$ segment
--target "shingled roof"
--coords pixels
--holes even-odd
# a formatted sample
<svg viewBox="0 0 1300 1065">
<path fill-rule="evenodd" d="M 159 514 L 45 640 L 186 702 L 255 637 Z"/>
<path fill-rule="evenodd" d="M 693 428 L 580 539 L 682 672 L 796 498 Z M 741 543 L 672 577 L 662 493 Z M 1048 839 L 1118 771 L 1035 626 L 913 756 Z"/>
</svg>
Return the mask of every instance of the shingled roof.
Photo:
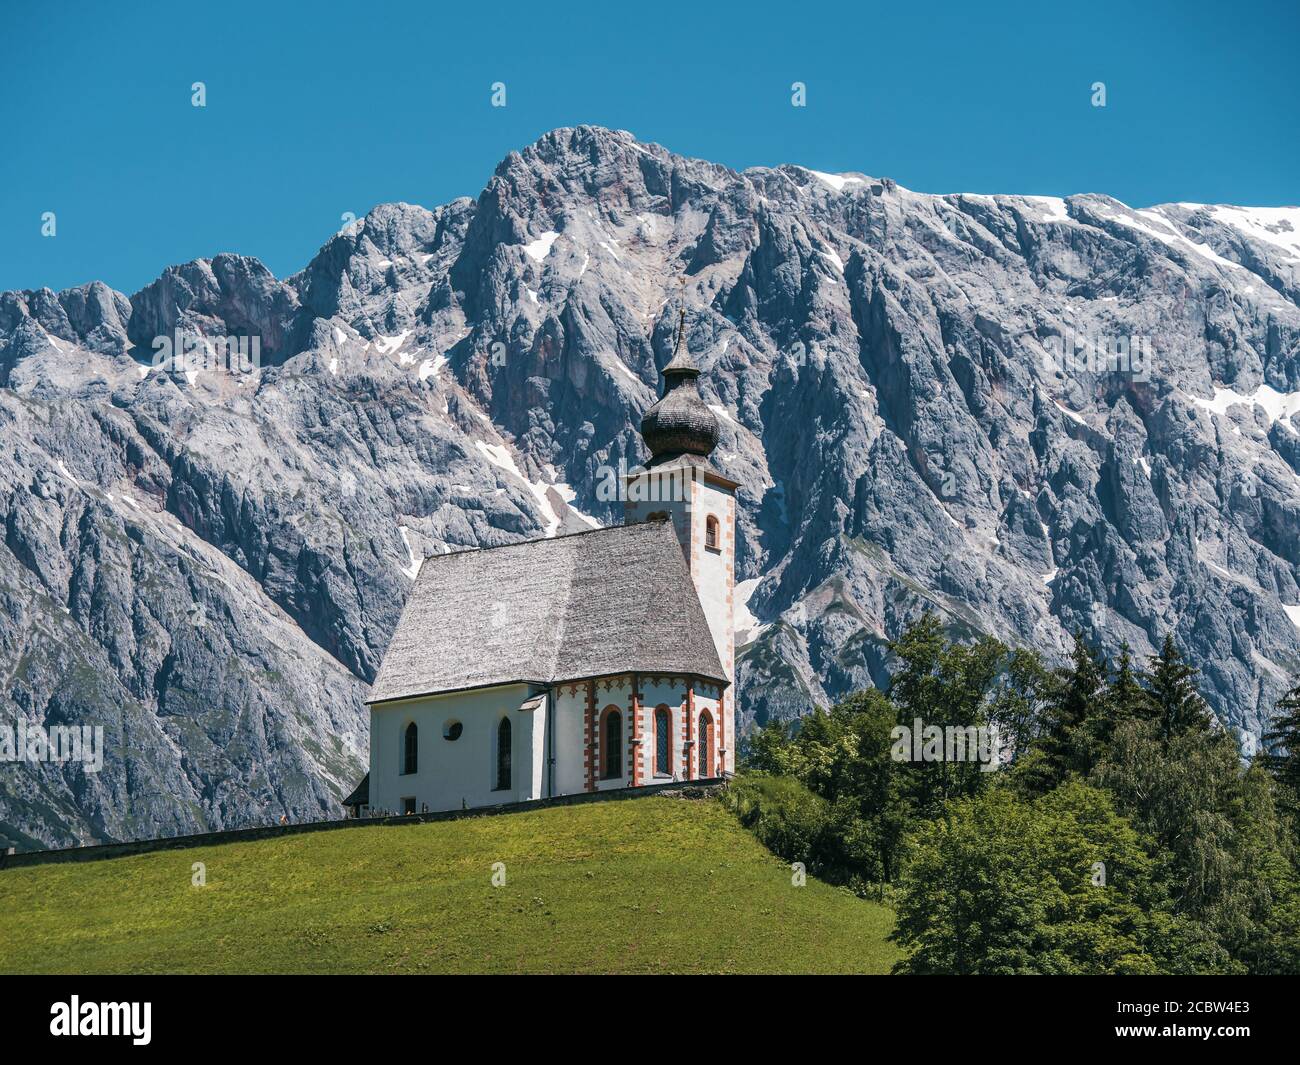
<svg viewBox="0 0 1300 1065">
<path fill-rule="evenodd" d="M 369 703 L 518 682 L 546 684 L 631 672 L 696 675 L 726 684 L 725 674 L 679 543 L 669 522 L 655 521 L 427 558 L 422 565 L 369 696 Z"/>
</svg>

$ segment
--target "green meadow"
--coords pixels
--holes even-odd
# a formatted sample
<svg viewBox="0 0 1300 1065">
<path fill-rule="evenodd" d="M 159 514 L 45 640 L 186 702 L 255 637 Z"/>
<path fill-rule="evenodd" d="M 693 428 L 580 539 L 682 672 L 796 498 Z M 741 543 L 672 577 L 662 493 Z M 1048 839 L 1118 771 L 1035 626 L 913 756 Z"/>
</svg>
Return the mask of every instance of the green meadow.
<svg viewBox="0 0 1300 1065">
<path fill-rule="evenodd" d="M 888 938 L 894 919 L 889 909 L 812 879 L 796 888 L 789 866 L 773 856 L 717 801 L 652 797 L 436 823 L 362 827 L 103 860 L 0 870 L 0 971 L 10 973 L 885 973 L 900 955 Z M 202 862 L 207 884 L 195 887 L 193 864 Z"/>
</svg>

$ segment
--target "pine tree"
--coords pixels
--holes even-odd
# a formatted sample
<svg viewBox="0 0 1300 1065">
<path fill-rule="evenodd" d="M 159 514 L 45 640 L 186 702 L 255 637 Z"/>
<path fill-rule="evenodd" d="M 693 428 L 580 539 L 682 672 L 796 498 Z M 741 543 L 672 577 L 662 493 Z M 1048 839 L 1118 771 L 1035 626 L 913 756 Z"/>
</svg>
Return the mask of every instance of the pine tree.
<svg viewBox="0 0 1300 1065">
<path fill-rule="evenodd" d="M 1043 760 L 1037 772 L 1048 789 L 1062 782 L 1071 771 L 1085 773 L 1091 768 L 1095 755 L 1091 735 L 1092 719 L 1103 711 L 1108 666 L 1103 656 L 1086 642 L 1081 631 L 1076 630 L 1070 665 L 1056 671 L 1056 684 L 1046 712 L 1047 728 L 1040 742 Z"/>
<path fill-rule="evenodd" d="M 1166 745 L 1176 736 L 1192 732 L 1210 732 L 1213 728 L 1213 717 L 1197 691 L 1194 678 L 1198 670 L 1186 662 L 1174 643 L 1172 635 L 1166 634 L 1160 655 L 1152 656 L 1146 694 L 1149 717 L 1155 721 L 1160 737 Z"/>
<path fill-rule="evenodd" d="M 1121 647 L 1114 674 L 1106 699 L 1108 715 L 1113 725 L 1124 720 L 1143 719 L 1150 716 L 1151 708 L 1139 680 L 1138 671 L 1134 670 L 1131 649 L 1128 643 L 1124 642 Z"/>
<path fill-rule="evenodd" d="M 1125 641 L 1121 646 L 1113 677 L 1108 688 L 1101 696 L 1096 712 L 1088 716 L 1077 737 L 1076 747 L 1089 770 L 1105 757 L 1112 743 L 1116 727 L 1124 721 L 1143 720 L 1150 717 L 1149 700 L 1139 681 L 1137 672 L 1134 668 L 1130 645 Z"/>
<path fill-rule="evenodd" d="M 1275 713 L 1269 729 L 1263 736 L 1264 751 L 1260 758 L 1262 765 L 1278 783 L 1287 788 L 1293 796 L 1300 797 L 1300 685 L 1296 685 L 1276 704 Z"/>
</svg>

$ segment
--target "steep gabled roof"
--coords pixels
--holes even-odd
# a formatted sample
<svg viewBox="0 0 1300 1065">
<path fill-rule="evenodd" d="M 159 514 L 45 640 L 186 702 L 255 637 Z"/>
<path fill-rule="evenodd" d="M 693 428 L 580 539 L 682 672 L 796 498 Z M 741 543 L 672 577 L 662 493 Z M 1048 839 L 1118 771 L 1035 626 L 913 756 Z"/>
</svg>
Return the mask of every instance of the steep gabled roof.
<svg viewBox="0 0 1300 1065">
<path fill-rule="evenodd" d="M 694 583 L 670 523 L 658 521 L 425 558 L 369 695 L 370 703 L 517 682 L 552 683 L 629 672 L 696 675 L 727 683 Z"/>
</svg>

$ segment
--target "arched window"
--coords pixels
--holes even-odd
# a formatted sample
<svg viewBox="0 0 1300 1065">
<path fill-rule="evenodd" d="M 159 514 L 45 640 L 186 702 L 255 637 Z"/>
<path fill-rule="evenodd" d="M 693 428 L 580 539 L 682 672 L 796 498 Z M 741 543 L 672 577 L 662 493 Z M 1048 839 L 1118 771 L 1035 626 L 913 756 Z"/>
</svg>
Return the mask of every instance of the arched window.
<svg viewBox="0 0 1300 1065">
<path fill-rule="evenodd" d="M 671 749 L 671 715 L 669 709 L 666 705 L 659 705 L 655 711 L 655 761 L 656 774 L 666 776 L 672 774 Z"/>
<path fill-rule="evenodd" d="M 615 779 L 622 777 L 622 722 L 621 713 L 612 706 L 606 709 L 602 739 L 602 779 Z"/>
<path fill-rule="evenodd" d="M 416 724 L 413 722 L 408 724 L 404 733 L 403 756 L 403 775 L 413 774 L 417 772 L 418 762 L 418 730 Z"/>
<path fill-rule="evenodd" d="M 720 550 L 719 522 L 715 516 L 709 515 L 706 520 L 705 539 L 705 547 L 711 550 Z"/>
<path fill-rule="evenodd" d="M 699 776 L 703 778 L 713 776 L 711 720 L 710 716 L 706 710 L 701 714 L 699 728 Z"/>
<path fill-rule="evenodd" d="M 496 771 L 496 777 L 495 790 L 509 790 L 511 786 L 512 767 L 511 762 L 511 725 L 509 717 L 503 717 L 500 721 L 497 732 Z"/>
</svg>

